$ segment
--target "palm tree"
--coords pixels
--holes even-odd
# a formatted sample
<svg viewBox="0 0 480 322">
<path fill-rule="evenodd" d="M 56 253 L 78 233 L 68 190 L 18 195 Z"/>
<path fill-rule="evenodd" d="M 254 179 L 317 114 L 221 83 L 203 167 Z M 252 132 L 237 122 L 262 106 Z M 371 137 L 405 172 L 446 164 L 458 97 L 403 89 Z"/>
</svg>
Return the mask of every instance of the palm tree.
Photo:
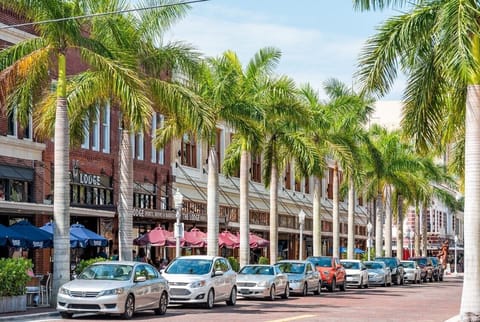
<svg viewBox="0 0 480 322">
<path fill-rule="evenodd" d="M 464 216 L 465 230 L 465 252 L 464 263 L 465 271 L 460 316 L 462 320 L 477 320 L 480 313 L 480 304 L 475 299 L 480 297 L 479 279 L 480 273 L 477 268 L 477 260 L 480 256 L 479 239 L 477 232 L 480 228 L 480 219 L 477 215 L 480 208 L 480 179 L 477 175 L 480 171 L 480 124 L 474 119 L 480 108 L 479 77 L 478 73 L 479 67 L 478 4 L 444 0 L 436 2 L 410 1 L 407 13 L 388 19 L 379 29 L 378 34 L 371 39 L 361 57 L 360 77 L 365 88 L 383 94 L 389 90 L 399 68 L 405 71 L 409 77 L 404 98 L 405 110 L 403 121 L 406 132 L 411 135 L 419 149 L 425 150 L 432 146 L 438 145 L 438 138 L 445 138 L 444 144 L 450 142 L 452 130 L 447 137 L 439 135 L 449 125 L 465 129 L 465 174 L 465 212 Z M 355 0 L 355 4 L 362 9 L 399 5 L 407 5 L 407 1 Z"/>
</svg>

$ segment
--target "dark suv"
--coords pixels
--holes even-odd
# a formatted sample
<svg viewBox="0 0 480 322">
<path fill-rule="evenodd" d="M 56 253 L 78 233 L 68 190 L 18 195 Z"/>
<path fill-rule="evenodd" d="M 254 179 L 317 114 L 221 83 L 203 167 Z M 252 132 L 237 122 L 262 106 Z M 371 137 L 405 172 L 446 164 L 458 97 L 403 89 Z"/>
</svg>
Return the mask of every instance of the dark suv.
<svg viewBox="0 0 480 322">
<path fill-rule="evenodd" d="M 433 279 L 436 281 L 443 281 L 443 279 L 444 271 L 443 266 L 440 261 L 437 257 L 428 257 L 431 261 L 434 268 L 433 270 L 434 274 L 433 275 Z"/>
<path fill-rule="evenodd" d="M 412 257 L 408 260 L 413 260 L 417 262 L 417 263 L 421 269 L 421 278 L 423 282 L 427 282 L 427 280 L 431 282 L 433 281 L 434 277 L 434 267 L 430 258 L 428 257 Z"/>
<path fill-rule="evenodd" d="M 404 269 L 400 261 L 397 257 L 376 257 L 375 260 L 376 261 L 384 262 L 390 269 L 391 271 L 392 282 L 396 285 L 403 285 L 404 283 Z"/>
</svg>

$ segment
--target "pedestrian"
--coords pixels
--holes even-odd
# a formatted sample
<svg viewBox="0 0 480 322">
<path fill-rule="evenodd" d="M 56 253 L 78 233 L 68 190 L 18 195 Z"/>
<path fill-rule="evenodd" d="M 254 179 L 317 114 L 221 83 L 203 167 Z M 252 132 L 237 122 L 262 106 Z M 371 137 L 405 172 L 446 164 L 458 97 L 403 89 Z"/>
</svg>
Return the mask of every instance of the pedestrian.
<svg viewBox="0 0 480 322">
<path fill-rule="evenodd" d="M 119 260 L 119 256 L 118 251 L 119 250 L 115 249 L 113 250 L 113 254 L 110 259 L 113 261 Z"/>
</svg>

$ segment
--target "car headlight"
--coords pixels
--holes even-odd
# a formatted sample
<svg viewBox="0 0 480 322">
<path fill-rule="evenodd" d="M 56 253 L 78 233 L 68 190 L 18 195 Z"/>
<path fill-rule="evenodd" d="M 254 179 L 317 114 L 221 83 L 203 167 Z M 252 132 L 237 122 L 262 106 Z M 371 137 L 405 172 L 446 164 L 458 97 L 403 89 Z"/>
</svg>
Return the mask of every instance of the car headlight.
<svg viewBox="0 0 480 322">
<path fill-rule="evenodd" d="M 206 281 L 207 280 L 201 280 L 199 281 L 194 282 L 189 286 L 192 288 L 196 288 L 203 287 L 207 284 Z"/>
<path fill-rule="evenodd" d="M 122 294 L 124 291 L 124 289 L 123 288 L 114 288 L 116 289 L 111 289 L 102 291 L 97 295 L 99 296 L 118 295 Z"/>
<path fill-rule="evenodd" d="M 303 281 L 300 279 L 296 280 L 290 280 L 290 283 L 300 283 Z"/>
<path fill-rule="evenodd" d="M 258 286 L 263 287 L 265 287 L 269 285 L 269 282 L 267 281 L 260 281 L 259 283 L 258 281 Z"/>
<path fill-rule="evenodd" d="M 59 292 L 61 294 L 67 295 L 70 296 L 70 291 L 67 289 L 63 287 L 60 287 Z"/>
</svg>

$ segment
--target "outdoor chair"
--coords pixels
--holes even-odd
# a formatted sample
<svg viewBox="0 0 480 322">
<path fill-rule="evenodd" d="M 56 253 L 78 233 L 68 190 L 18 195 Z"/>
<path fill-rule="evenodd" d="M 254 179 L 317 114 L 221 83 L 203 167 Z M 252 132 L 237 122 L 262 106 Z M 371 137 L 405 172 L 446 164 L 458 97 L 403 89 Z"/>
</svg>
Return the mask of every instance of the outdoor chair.
<svg viewBox="0 0 480 322">
<path fill-rule="evenodd" d="M 52 274 L 50 273 L 46 273 L 40 281 L 40 304 L 44 305 L 48 305 L 50 304 L 51 290 Z"/>
</svg>

